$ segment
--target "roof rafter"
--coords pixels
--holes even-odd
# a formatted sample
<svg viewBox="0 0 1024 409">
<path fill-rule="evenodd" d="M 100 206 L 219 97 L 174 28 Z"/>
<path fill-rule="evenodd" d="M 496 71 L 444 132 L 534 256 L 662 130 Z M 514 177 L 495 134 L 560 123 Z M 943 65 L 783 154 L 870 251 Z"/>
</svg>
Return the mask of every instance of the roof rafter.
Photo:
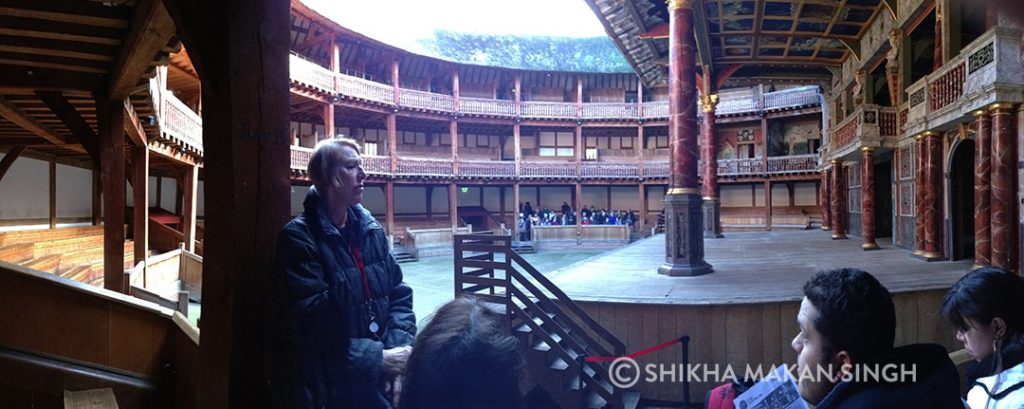
<svg viewBox="0 0 1024 409">
<path fill-rule="evenodd" d="M 131 30 L 126 37 L 120 53 L 114 65 L 108 89 L 109 98 L 120 99 L 128 96 L 135 87 L 139 80 L 149 68 L 155 57 L 171 39 L 175 32 L 175 26 L 173 21 L 165 8 L 162 0 L 141 0 L 137 6 L 131 22 Z"/>
<path fill-rule="evenodd" d="M 97 135 L 78 111 L 68 100 L 64 95 L 59 92 L 49 91 L 37 91 L 36 94 L 58 118 L 78 140 L 88 153 L 95 163 L 99 163 L 99 144 Z"/>
<path fill-rule="evenodd" d="M 59 147 L 76 151 L 81 153 L 85 153 L 85 149 L 80 146 L 68 144 L 63 138 L 47 127 L 29 116 L 25 114 L 14 105 L 0 95 L 0 116 L 1 116 L 40 137 Z"/>
</svg>

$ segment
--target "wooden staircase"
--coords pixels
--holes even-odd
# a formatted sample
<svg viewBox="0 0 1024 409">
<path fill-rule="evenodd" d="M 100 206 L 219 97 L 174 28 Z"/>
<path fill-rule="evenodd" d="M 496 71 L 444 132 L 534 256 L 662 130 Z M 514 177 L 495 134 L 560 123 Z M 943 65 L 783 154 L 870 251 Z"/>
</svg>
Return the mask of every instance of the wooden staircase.
<svg viewBox="0 0 1024 409">
<path fill-rule="evenodd" d="M 513 250 L 511 237 L 507 235 L 481 234 L 464 234 L 455 237 L 455 294 L 474 296 L 484 301 L 503 305 L 508 316 L 509 330 L 518 340 L 529 372 L 535 382 L 560 408 L 635 408 L 639 400 L 639 393 L 614 387 L 610 382 L 608 362 L 588 361 L 586 357 L 616 357 L 625 355 L 625 346 L 619 339 L 598 323 L 556 286 Z"/>
<path fill-rule="evenodd" d="M 399 264 L 403 263 L 412 262 L 418 261 L 418 257 L 415 253 L 406 247 L 402 245 L 395 245 L 392 251 L 394 257 Z"/>
</svg>

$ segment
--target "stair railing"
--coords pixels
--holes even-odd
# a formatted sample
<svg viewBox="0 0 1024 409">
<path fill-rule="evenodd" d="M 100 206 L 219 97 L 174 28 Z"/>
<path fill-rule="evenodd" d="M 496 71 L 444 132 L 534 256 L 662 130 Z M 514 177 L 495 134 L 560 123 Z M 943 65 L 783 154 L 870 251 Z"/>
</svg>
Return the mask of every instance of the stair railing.
<svg viewBox="0 0 1024 409">
<path fill-rule="evenodd" d="M 625 344 L 595 320 L 546 277 L 511 248 L 512 239 L 511 235 L 479 234 L 463 234 L 455 236 L 455 295 L 472 295 L 484 301 L 503 305 L 509 318 L 510 332 L 518 325 L 526 325 L 532 335 L 543 341 L 565 363 L 567 372 L 578 374 L 582 392 L 588 387 L 611 404 L 621 398 L 621 390 L 612 387 L 608 378 L 608 363 L 599 361 L 588 362 L 586 356 L 621 356 L 625 354 Z M 504 276 L 497 275 L 496 271 L 504 271 Z"/>
</svg>

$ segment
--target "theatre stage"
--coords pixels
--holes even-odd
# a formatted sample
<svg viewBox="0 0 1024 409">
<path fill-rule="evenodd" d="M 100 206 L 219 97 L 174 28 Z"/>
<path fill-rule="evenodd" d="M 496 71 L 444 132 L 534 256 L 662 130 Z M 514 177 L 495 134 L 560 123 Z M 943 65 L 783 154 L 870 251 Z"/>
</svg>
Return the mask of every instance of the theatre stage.
<svg viewBox="0 0 1024 409">
<path fill-rule="evenodd" d="M 794 364 L 797 357 L 790 343 L 798 331 L 796 319 L 804 283 L 815 271 L 843 267 L 856 267 L 872 273 L 892 292 L 896 311 L 896 345 L 925 342 L 941 344 L 951 351 L 963 347 L 954 339 L 955 329 L 937 315 L 947 289 L 972 266 L 970 261 L 928 263 L 914 259 L 908 251 L 884 243 L 881 250 L 867 252 L 861 251 L 859 238 L 832 241 L 827 231 L 810 231 L 731 233 L 722 239 L 705 240 L 706 260 L 715 267 L 715 273 L 697 277 L 670 277 L 659 275 L 656 270 L 664 261 L 664 236 L 659 235 L 546 274 L 594 319 L 625 343 L 627 351 L 634 352 L 688 335 L 691 363 L 742 368 L 746 365 Z M 639 383 L 642 398 L 678 402 L 682 400 L 681 384 L 673 382 Z M 674 346 L 637 359 L 642 364 L 674 364 L 680 362 L 680 347 Z M 691 399 L 699 402 L 715 383 L 692 383 Z"/>
<path fill-rule="evenodd" d="M 704 240 L 706 261 L 714 267 L 714 273 L 696 277 L 667 277 L 656 272 L 664 262 L 665 236 L 659 235 L 636 242 L 625 247 L 546 274 L 574 300 L 633 303 L 686 304 L 690 305 L 759 303 L 798 300 L 802 298 L 802 285 L 817 271 L 845 267 L 854 267 L 870 272 L 893 293 L 947 288 L 970 269 L 973 260 L 950 262 L 925 262 L 912 258 L 909 251 L 879 240 L 882 250 L 862 251 L 859 237 L 832 241 L 828 231 L 811 230 L 804 231 L 727 233 L 725 238 Z"/>
</svg>

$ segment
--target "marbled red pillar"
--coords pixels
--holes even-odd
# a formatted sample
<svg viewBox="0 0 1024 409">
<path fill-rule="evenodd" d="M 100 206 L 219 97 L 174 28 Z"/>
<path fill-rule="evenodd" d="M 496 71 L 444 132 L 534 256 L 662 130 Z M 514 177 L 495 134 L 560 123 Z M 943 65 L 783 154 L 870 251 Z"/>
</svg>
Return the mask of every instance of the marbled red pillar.
<svg viewBox="0 0 1024 409">
<path fill-rule="evenodd" d="M 669 22 L 669 136 L 671 143 L 669 188 L 665 196 L 666 240 L 666 263 L 659 268 L 659 273 L 672 276 L 691 276 L 712 273 L 712 267 L 704 261 L 702 200 L 698 187 L 697 164 L 697 135 L 696 113 L 697 95 L 695 69 L 695 40 L 693 34 L 694 0 L 668 0 Z"/>
<path fill-rule="evenodd" d="M 831 230 L 831 217 L 830 194 L 829 196 L 830 188 L 830 170 L 827 169 L 822 171 L 822 178 L 820 186 L 820 198 L 819 203 L 822 215 L 822 219 L 821 230 Z"/>
<path fill-rule="evenodd" d="M 941 134 L 936 132 L 929 132 L 924 135 L 925 151 L 923 202 L 923 218 L 924 230 L 923 251 L 921 256 L 927 259 L 937 259 L 942 257 L 940 240 L 942 229 L 941 193 L 942 189 L 941 158 L 942 144 Z"/>
<path fill-rule="evenodd" d="M 865 250 L 874 250 L 879 248 L 876 242 L 875 235 L 875 225 L 874 220 L 875 216 L 874 183 L 874 169 L 873 158 L 874 148 L 868 147 L 862 147 L 861 176 L 861 209 L 862 213 L 861 218 L 863 243 L 861 247 Z"/>
<path fill-rule="evenodd" d="M 991 172 L 991 119 L 985 111 L 977 111 L 975 115 L 975 119 L 973 124 L 975 131 L 975 183 L 974 200 L 975 234 L 975 266 L 986 266 L 991 265 Z"/>
<path fill-rule="evenodd" d="M 845 172 L 843 168 L 843 164 L 841 160 L 832 160 L 832 194 L 831 209 L 832 239 L 846 239 L 844 217 L 844 208 L 846 197 L 846 189 Z"/>
<path fill-rule="evenodd" d="M 992 120 L 991 189 L 991 265 L 1015 271 L 1017 266 L 1014 258 L 1016 242 L 1014 232 L 1016 223 L 1013 217 L 1016 205 L 1016 158 L 1015 131 L 1012 107 L 1007 104 L 995 104 L 991 110 Z"/>
<path fill-rule="evenodd" d="M 716 156 L 718 140 L 715 129 L 715 108 L 717 101 L 717 95 L 701 95 L 701 109 L 704 114 L 704 119 L 701 124 L 700 167 L 701 165 L 704 229 L 704 238 L 723 238 L 720 219 L 720 206 L 719 189 L 717 181 L 717 163 Z"/>
<path fill-rule="evenodd" d="M 925 135 L 919 135 L 914 137 L 915 143 L 914 151 L 913 184 L 913 255 L 921 255 L 925 253 L 925 192 L 926 188 L 925 175 L 925 157 L 927 156 L 925 148 Z"/>
</svg>

